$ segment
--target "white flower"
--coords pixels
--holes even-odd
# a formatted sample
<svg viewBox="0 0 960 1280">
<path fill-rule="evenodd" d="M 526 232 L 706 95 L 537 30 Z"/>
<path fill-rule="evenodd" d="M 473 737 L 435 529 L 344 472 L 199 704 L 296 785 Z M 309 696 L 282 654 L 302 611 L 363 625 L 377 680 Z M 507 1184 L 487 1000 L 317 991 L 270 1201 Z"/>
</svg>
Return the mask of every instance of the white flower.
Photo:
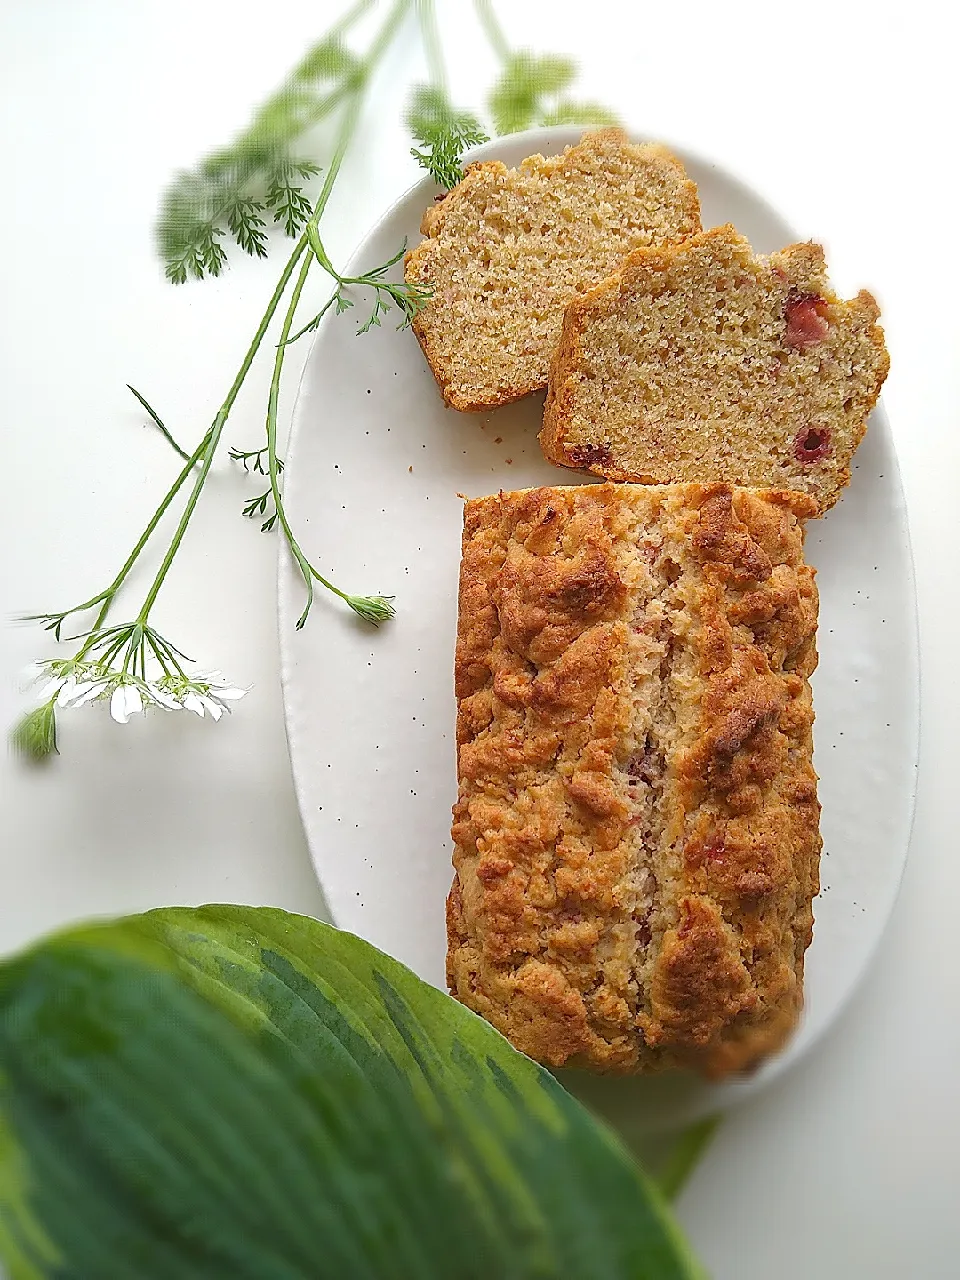
<svg viewBox="0 0 960 1280">
<path fill-rule="evenodd" d="M 71 707 L 78 707 L 102 694 L 108 681 L 101 679 L 81 679 L 71 676 L 66 679 L 57 697 L 57 706 L 62 708 Z"/>
<path fill-rule="evenodd" d="M 62 708 L 68 706 L 72 702 L 77 690 L 78 683 L 74 677 L 68 677 L 63 683 L 59 690 L 56 700 L 57 706 Z"/>
<path fill-rule="evenodd" d="M 25 684 L 39 684 L 36 694 L 38 703 L 43 704 L 58 696 L 59 692 L 68 681 L 69 664 L 59 660 L 47 660 L 31 663 L 22 674 Z"/>
<path fill-rule="evenodd" d="M 187 689 L 183 695 L 182 706 L 188 710 L 203 718 L 204 714 L 204 706 L 200 696 L 194 689 Z"/>
<path fill-rule="evenodd" d="M 107 688 L 107 682 L 103 681 L 91 681 L 84 687 L 83 692 L 78 691 L 78 695 L 73 699 L 69 705 L 75 708 L 82 706 L 89 702 L 104 696 Z"/>
<path fill-rule="evenodd" d="M 208 685 L 208 694 L 219 702 L 240 699 L 246 695 L 247 690 L 231 685 L 220 671 L 212 671 L 207 673 L 200 674 L 195 677 L 196 682 Z"/>
<path fill-rule="evenodd" d="M 127 724 L 131 715 L 138 714 L 143 710 L 143 701 L 140 691 L 135 684 L 127 683 L 120 683 L 115 688 L 111 696 L 110 713 L 114 720 L 121 724 Z"/>
<path fill-rule="evenodd" d="M 154 663 L 150 678 L 134 674 L 126 663 L 121 671 L 89 657 L 85 659 L 49 660 L 34 664 L 27 674 L 34 682 L 45 681 L 39 693 L 40 705 L 51 702 L 57 709 L 76 708 L 94 701 L 109 700 L 110 714 L 117 723 L 124 724 L 153 705 L 169 711 L 187 710 L 201 718 L 208 716 L 216 722 L 230 709 L 232 702 L 245 696 L 247 691 L 231 684 L 220 671 L 187 673 L 180 668 L 173 672 Z M 143 665 L 149 670 L 151 664 L 148 659 Z"/>
<path fill-rule="evenodd" d="M 48 701 L 58 694 L 61 689 L 67 682 L 66 677 L 58 676 L 51 679 L 40 687 L 37 694 L 38 701 L 42 703 Z"/>
<path fill-rule="evenodd" d="M 219 670 L 192 675 L 189 679 L 177 681 L 171 678 L 163 682 L 165 691 L 180 699 L 183 708 L 192 712 L 202 719 L 207 714 L 215 721 L 219 720 L 225 711 L 231 711 L 229 703 L 245 696 L 247 691 L 231 685 Z"/>
<path fill-rule="evenodd" d="M 169 692 L 161 687 L 157 684 L 153 683 L 146 686 L 145 691 L 151 700 L 165 709 L 172 710 L 180 710 L 182 706 L 181 702 Z"/>
</svg>

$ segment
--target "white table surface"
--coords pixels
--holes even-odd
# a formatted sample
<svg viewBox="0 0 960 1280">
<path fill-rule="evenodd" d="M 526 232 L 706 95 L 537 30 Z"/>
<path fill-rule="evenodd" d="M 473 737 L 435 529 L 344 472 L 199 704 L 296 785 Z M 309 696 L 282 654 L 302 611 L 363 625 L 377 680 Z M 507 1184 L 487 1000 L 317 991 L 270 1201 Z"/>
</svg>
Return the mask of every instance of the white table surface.
<svg viewBox="0 0 960 1280">
<path fill-rule="evenodd" d="M 923 695 L 920 787 L 912 851 L 899 903 L 870 975 L 839 1025 L 803 1064 L 729 1119 L 680 1202 L 681 1217 L 716 1280 L 943 1277 L 960 1273 L 960 965 L 957 942 L 960 848 L 950 798 L 957 751 L 958 520 L 954 478 L 960 468 L 960 258 L 955 247 L 958 100 L 954 41 L 932 0 L 897 7 L 837 2 L 670 6 L 518 0 L 498 8 L 513 43 L 580 55 L 584 94 L 610 103 L 639 131 L 690 145 L 747 178 L 811 236 L 825 240 L 838 289 L 872 288 L 881 302 L 893 366 L 884 396 L 897 441 L 911 516 L 921 615 Z M 5 615 L 68 604 L 107 582 L 174 473 L 175 461 L 138 414 L 123 384 L 137 384 L 184 442 L 198 440 L 225 392 L 279 269 L 244 260 L 218 281 L 174 289 L 162 280 L 151 242 L 158 197 L 172 173 L 231 136 L 339 9 L 334 3 L 165 0 L 6 0 L 0 7 L 0 419 L 4 466 L 0 600 Z M 253 689 L 234 716 L 216 725 L 177 715 L 119 727 L 97 712 L 63 715 L 59 761 L 32 772 L 6 756 L 0 766 L 0 950 L 7 951 L 66 921 L 175 903 L 232 900 L 322 914 L 323 905 L 301 832 L 290 779 L 278 685 L 273 542 L 237 514 L 251 487 L 224 461 L 217 469 L 156 612 L 160 627 L 199 660 Z M 387 61 L 329 215 L 328 245 L 342 256 L 416 174 L 398 118 L 403 85 L 421 70 L 412 27 Z M 460 101 L 477 104 L 494 69 L 464 0 L 444 0 L 442 20 Z M 7 727 L 21 708 L 15 674 L 50 649 L 35 629 L 7 627 L 0 634 L 0 718 Z M 259 445 L 267 374 L 257 367 L 227 433 L 242 448 Z M 332 625 L 319 608 L 310 626 Z"/>
</svg>

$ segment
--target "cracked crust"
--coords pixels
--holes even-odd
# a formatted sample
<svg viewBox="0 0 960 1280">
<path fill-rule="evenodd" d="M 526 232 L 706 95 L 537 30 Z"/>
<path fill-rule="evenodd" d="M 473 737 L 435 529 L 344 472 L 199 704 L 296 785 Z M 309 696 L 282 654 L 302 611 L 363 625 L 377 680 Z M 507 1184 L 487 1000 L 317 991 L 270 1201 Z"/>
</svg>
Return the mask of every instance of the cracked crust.
<svg viewBox="0 0 960 1280">
<path fill-rule="evenodd" d="M 448 981 L 452 993 L 499 1028 L 520 1049 L 544 1063 L 626 1073 L 684 1064 L 715 1076 L 748 1068 L 782 1045 L 801 1007 L 803 954 L 810 941 L 820 846 L 809 676 L 814 668 L 817 601 L 813 570 L 802 562 L 802 521 L 816 511 L 813 501 L 795 493 L 697 485 L 641 487 L 611 484 L 523 491 L 466 503 L 456 668 L 459 789 L 453 824 L 455 877 L 448 901 Z"/>
<path fill-rule="evenodd" d="M 749 243 L 728 224 L 692 237 L 679 244 L 638 249 L 614 275 L 568 305 L 553 364 L 540 439 L 547 458 L 558 464 L 594 472 L 609 480 L 653 483 L 720 481 L 809 492 L 824 511 L 836 502 L 850 479 L 850 464 L 890 366 L 876 302 L 866 290 L 845 302 L 830 287 L 820 245 L 794 244 L 767 258 L 753 255 Z"/>
<path fill-rule="evenodd" d="M 426 239 L 405 257 L 406 281 L 433 287 L 434 297 L 412 321 L 414 330 L 447 405 L 462 411 L 481 411 L 505 404 L 546 386 L 550 360 L 559 339 L 564 307 L 573 297 L 599 283 L 637 247 L 676 240 L 701 230 L 697 193 L 679 161 L 660 144 L 632 144 L 619 128 L 585 134 L 580 143 L 555 157 L 531 156 L 511 170 L 498 160 L 469 165 L 461 182 L 425 212 L 420 228 Z"/>
</svg>

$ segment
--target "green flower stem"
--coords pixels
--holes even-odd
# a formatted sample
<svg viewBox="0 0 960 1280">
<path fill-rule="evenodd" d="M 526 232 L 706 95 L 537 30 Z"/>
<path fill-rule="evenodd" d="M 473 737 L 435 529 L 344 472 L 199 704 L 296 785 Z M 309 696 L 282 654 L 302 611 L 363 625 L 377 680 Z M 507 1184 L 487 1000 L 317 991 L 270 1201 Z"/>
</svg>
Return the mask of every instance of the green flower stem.
<svg viewBox="0 0 960 1280">
<path fill-rule="evenodd" d="M 91 629 L 91 634 L 98 632 L 108 613 L 114 597 L 135 564 L 158 524 L 204 452 L 210 436 L 209 430 L 167 492 L 116 576 L 106 588 L 89 599 L 67 610 L 62 614 L 49 616 L 58 617 L 62 620 L 71 615 L 84 612 L 99 604 L 102 606 Z"/>
<path fill-rule="evenodd" d="M 159 416 L 149 403 L 135 387 L 128 383 L 127 387 L 144 409 L 154 424 L 175 452 L 185 461 L 189 460 L 190 455 L 182 448 L 162 421 Z"/>
<path fill-rule="evenodd" d="M 491 0 L 475 0 L 475 8 L 480 22 L 489 43 L 501 62 L 505 62 L 511 57 L 511 50 L 494 11 Z"/>
<path fill-rule="evenodd" d="M 130 634 L 130 630 L 125 630 L 103 653 L 100 660 L 105 669 L 110 667 L 114 659 L 127 642 Z"/>
<path fill-rule="evenodd" d="M 266 422 L 268 469 L 271 493 L 279 522 L 304 581 L 307 593 L 305 608 L 297 623 L 298 630 L 305 623 L 314 599 L 314 578 L 345 601 L 347 595 L 315 569 L 305 556 L 288 521 L 279 484 L 279 460 L 277 454 L 277 428 L 279 393 L 283 367 L 290 332 L 306 279 L 315 256 L 324 268 L 339 281 L 339 277 L 320 245 L 320 254 L 313 246 L 314 237 L 319 247 L 319 239 L 316 231 L 317 221 L 329 196 L 329 189 L 324 187 L 305 236 L 312 228 L 311 253 L 302 265 L 290 299 L 275 352 L 274 367 L 269 394 Z M 345 119 L 344 128 L 331 171 L 341 163 L 358 114 L 355 110 Z"/>
<path fill-rule="evenodd" d="M 307 238 L 302 234 L 286 265 L 231 388 L 207 436 L 200 470 L 178 526 L 137 618 L 138 623 L 145 623 L 166 575 L 179 549 L 208 474 L 226 421 L 297 264 L 307 247 Z M 336 148 L 314 210 L 314 216 L 319 217 L 328 202 L 359 117 L 364 90 L 377 63 L 382 56 L 409 8 L 411 0 L 397 0 L 362 63 L 355 79 Z M 295 302 L 299 298 L 311 259 L 307 258 L 295 291 Z M 271 486 L 276 486 L 275 425 L 274 420 L 274 446 L 271 461 Z M 275 361 L 274 379 L 278 381 L 282 360 L 283 345 L 278 348 L 279 359 Z M 271 391 L 271 411 L 275 421 L 278 387 Z M 285 324 L 283 339 L 289 336 L 289 324 Z M 284 527 L 289 540 L 292 536 L 284 519 Z M 288 318 L 292 321 L 292 312 L 288 310 Z"/>
<path fill-rule="evenodd" d="M 304 122 L 303 131 L 319 123 L 330 115 L 347 99 L 356 93 L 356 81 L 349 78 L 318 102 Z M 209 215 L 209 220 L 214 223 L 219 223 L 230 207 L 234 199 L 234 192 L 229 192 L 220 203 L 214 205 Z M 248 162 L 245 168 L 240 171 L 245 182 L 257 174 L 257 165 Z"/>
<path fill-rule="evenodd" d="M 226 397 L 208 431 L 189 457 L 177 444 L 139 392 L 130 389 L 186 462 L 159 504 L 114 579 L 101 592 L 61 614 L 44 615 L 33 619 L 57 624 L 57 638 L 64 618 L 100 606 L 85 640 L 72 662 L 74 666 L 93 650 L 102 649 L 101 658 L 111 662 L 136 631 L 139 640 L 127 651 L 124 672 L 139 651 L 142 666 L 145 637 L 166 671 L 166 665 L 146 623 L 152 607 L 177 554 L 207 478 L 226 422 L 297 265 L 309 247 L 306 235 L 299 236 Z M 317 218 L 326 207 L 357 124 L 365 90 L 373 72 L 411 6 L 412 0 L 397 0 L 354 76 L 319 103 L 314 119 L 322 118 L 347 98 L 348 103 L 334 154 L 314 210 Z M 116 597 L 158 525 L 196 467 L 200 466 L 178 525 L 134 623 L 106 631 L 101 630 Z M 340 35 L 372 7 L 374 0 L 361 0 L 333 27 L 332 36 Z M 281 465 L 275 451 L 277 394 L 272 395 L 273 445 L 271 461 L 271 488 L 278 493 L 277 478 Z M 311 252 L 305 261 L 295 295 L 294 310 L 313 256 Z M 161 641 L 168 662 L 183 674 L 176 653 Z M 291 546 L 302 558 L 284 514 L 282 523 Z M 333 585 L 316 575 L 326 586 L 342 595 Z M 282 355 L 274 371 L 277 378 L 282 365 Z M 283 332 L 289 337 L 289 322 Z"/>
<path fill-rule="evenodd" d="M 295 268 L 307 245 L 306 237 L 302 235 L 287 262 L 228 394 L 204 440 L 201 466 L 179 524 L 137 618 L 138 623 L 145 623 L 166 575 L 178 551 L 209 472 L 222 432 L 236 399 Z M 194 465 L 192 461 L 184 471 L 190 470 Z"/>
<path fill-rule="evenodd" d="M 177 659 L 169 650 L 169 646 L 165 645 L 162 640 L 152 629 L 148 628 L 146 632 L 146 639 L 165 676 L 169 678 L 172 674 L 171 668 L 167 661 L 169 661 L 179 674 L 186 680 L 186 675 Z"/>
<path fill-rule="evenodd" d="M 300 134 L 319 123 L 333 113 L 347 97 L 355 93 L 358 87 L 358 77 L 348 75 L 344 81 L 313 105 L 301 122 Z M 361 18 L 374 7 L 376 0 L 360 0 L 337 21 L 326 34 L 320 44 L 338 40 Z M 209 222 L 219 223 L 233 203 L 236 192 L 231 190 L 209 211 Z M 240 164 L 236 177 L 242 184 L 257 176 L 261 161 L 248 159 Z M 249 140 L 251 133 L 256 133 L 263 109 L 243 138 Z M 292 84 L 289 80 L 280 90 L 281 94 L 289 90 Z M 315 46 L 303 61 L 307 62 L 319 46 Z M 274 105 L 277 99 L 275 95 L 268 105 Z M 291 80 L 296 81 L 297 75 L 296 70 Z"/>
<path fill-rule="evenodd" d="M 139 622 L 134 625 L 129 637 L 121 674 L 124 678 L 133 662 L 133 674 L 135 674 L 135 665 L 137 652 L 141 645 L 143 637 L 143 626 Z"/>
<path fill-rule="evenodd" d="M 290 525 L 285 509 L 279 483 L 280 464 L 277 454 L 277 428 L 279 393 L 285 356 L 296 311 L 314 258 L 339 284 L 344 282 L 320 244 L 317 228 L 331 194 L 359 118 L 362 96 L 359 90 L 352 99 L 345 115 L 335 151 L 305 234 L 311 246 L 311 254 L 302 265 L 290 299 L 276 348 L 266 420 L 268 467 L 271 492 L 279 522 L 306 586 L 307 602 L 296 627 L 303 627 L 313 602 L 314 579 L 349 604 L 349 597 L 316 569 L 305 556 Z M 365 86 L 372 72 L 410 6 L 410 0 L 397 0 L 363 63 L 359 79 L 361 87 Z"/>
<path fill-rule="evenodd" d="M 397 0 L 361 64 L 355 82 L 354 91 L 343 122 L 334 155 L 328 168 L 324 183 L 314 208 L 314 217 L 319 218 L 327 204 L 355 128 L 362 103 L 362 91 L 368 83 L 374 69 L 384 53 L 410 7 L 411 0 Z"/>
<path fill-rule="evenodd" d="M 206 451 L 213 428 L 210 428 L 186 463 L 157 508 L 134 547 L 110 586 L 99 596 L 78 607 L 77 612 L 93 606 L 98 600 L 102 600 L 102 606 L 91 630 L 97 631 L 105 619 L 115 595 L 135 564 L 151 535 L 197 463 Z"/>
<path fill-rule="evenodd" d="M 328 32 L 327 39 L 337 39 L 343 35 L 361 18 L 374 7 L 376 0 L 359 0 L 356 4 L 334 23 Z"/>
<path fill-rule="evenodd" d="M 312 253 L 302 265 L 282 327 L 280 340 L 276 349 L 273 374 L 270 387 L 266 422 L 269 480 L 275 508 L 281 528 L 299 568 L 306 587 L 307 597 L 305 607 L 296 625 L 298 629 L 303 626 L 312 606 L 314 594 L 314 576 L 326 587 L 342 597 L 343 593 L 316 571 L 303 553 L 288 521 L 279 484 L 279 473 L 277 454 L 277 425 L 279 390 L 286 347 L 295 312 L 313 259 Z"/>
<path fill-rule="evenodd" d="M 340 598 L 362 617 L 376 625 L 392 616 L 393 611 L 388 601 L 374 601 L 355 597 L 343 591 L 327 578 L 307 559 L 289 523 L 279 482 L 280 466 L 277 454 L 277 427 L 279 394 L 283 367 L 291 329 L 314 256 L 312 252 L 302 264 L 289 301 L 276 348 L 265 423 L 270 489 L 277 517 L 291 552 L 299 568 L 306 590 L 305 607 L 296 624 L 297 629 L 303 628 L 314 600 L 314 580 Z M 318 211 L 310 221 L 316 235 L 316 219 L 322 211 Z"/>
</svg>

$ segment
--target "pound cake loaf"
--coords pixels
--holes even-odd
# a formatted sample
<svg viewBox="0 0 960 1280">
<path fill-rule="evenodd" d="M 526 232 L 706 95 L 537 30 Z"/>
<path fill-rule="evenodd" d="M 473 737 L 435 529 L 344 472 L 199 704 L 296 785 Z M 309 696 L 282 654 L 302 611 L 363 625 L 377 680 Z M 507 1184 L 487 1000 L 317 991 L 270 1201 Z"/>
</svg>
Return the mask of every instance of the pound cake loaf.
<svg viewBox="0 0 960 1280">
<path fill-rule="evenodd" d="M 680 239 L 700 230 L 698 195 L 679 162 L 661 145 L 633 145 L 619 129 L 591 133 L 556 157 L 531 156 L 513 170 L 498 161 L 470 165 L 461 183 L 426 211 L 420 229 L 427 238 L 406 258 L 406 280 L 432 287 L 433 297 L 412 324 L 447 404 L 459 410 L 484 410 L 507 403 L 546 386 L 550 362 L 559 338 L 564 308 L 576 295 L 596 285 L 638 247 Z"/>
<path fill-rule="evenodd" d="M 802 561 L 803 522 L 816 508 L 805 495 L 713 485 L 641 486 L 610 484 L 529 490 L 469 501 L 465 511 L 456 670 L 459 795 L 454 811 L 455 877 L 448 901 L 448 983 L 453 994 L 500 1029 L 518 1048 L 545 1064 L 626 1073 L 681 1065 L 715 1076 L 750 1067 L 782 1044 L 798 1018 L 820 854 L 809 677 L 816 664 L 817 597 L 813 570 Z"/>
<path fill-rule="evenodd" d="M 541 439 L 547 457 L 560 464 L 592 471 L 609 479 L 666 482 L 719 480 L 746 485 L 792 489 L 812 495 L 822 511 L 831 506 L 849 481 L 851 461 L 890 366 L 874 299 L 867 291 L 846 303 L 828 285 L 822 248 L 813 244 L 795 244 L 767 258 L 754 256 L 748 242 L 729 225 L 700 234 L 679 245 L 638 250 L 617 273 L 568 307 L 551 376 Z"/>
</svg>

